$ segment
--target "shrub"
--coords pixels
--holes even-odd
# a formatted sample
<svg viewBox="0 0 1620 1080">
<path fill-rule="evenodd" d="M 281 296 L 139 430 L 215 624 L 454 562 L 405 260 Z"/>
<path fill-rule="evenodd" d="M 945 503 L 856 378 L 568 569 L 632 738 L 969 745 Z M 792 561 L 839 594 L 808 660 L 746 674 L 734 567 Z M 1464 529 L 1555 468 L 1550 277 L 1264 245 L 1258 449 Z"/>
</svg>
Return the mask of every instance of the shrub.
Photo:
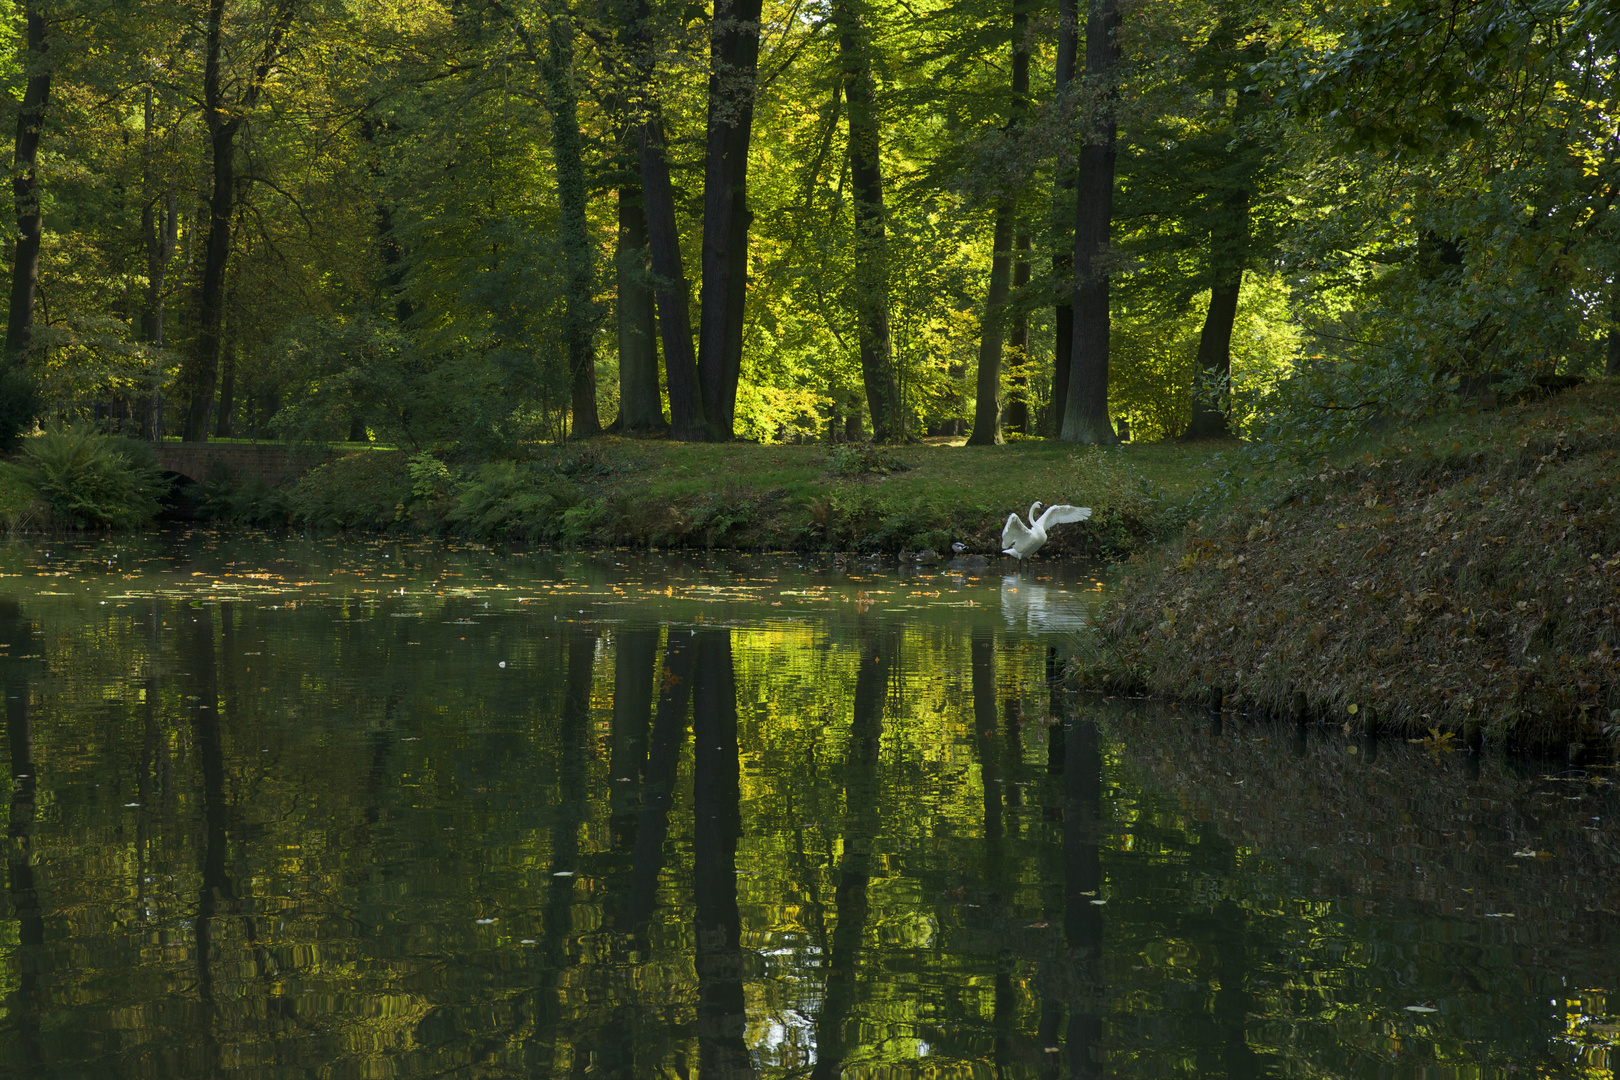
<svg viewBox="0 0 1620 1080">
<path fill-rule="evenodd" d="M 17 438 L 34 423 L 39 408 L 38 391 L 34 378 L 25 370 L 13 365 L 0 363 L 0 453 L 8 453 L 13 450 Z"/>
<path fill-rule="evenodd" d="M 829 476 L 850 478 L 868 475 L 887 475 L 908 470 L 912 467 L 893 453 L 880 447 L 856 444 L 836 447 L 830 454 L 827 472 Z"/>
<path fill-rule="evenodd" d="M 40 499 L 26 468 L 9 462 L 0 462 L 0 533 L 13 534 L 44 524 L 49 519 L 49 509 Z"/>
<path fill-rule="evenodd" d="M 290 520 L 318 528 L 355 529 L 384 529 L 394 524 L 412 495 L 413 484 L 405 453 L 397 451 L 362 451 L 324 464 L 305 475 L 287 496 Z"/>
<path fill-rule="evenodd" d="M 203 513 L 212 519 L 253 526 L 265 526 L 285 524 L 290 519 L 290 503 L 287 493 L 268 484 L 262 478 L 253 477 L 240 484 L 227 472 L 211 476 L 203 486 Z"/>
<path fill-rule="evenodd" d="M 30 481 L 60 523 L 73 527 L 129 528 L 153 517 L 160 510 L 159 499 L 169 487 L 147 449 L 137 449 L 124 440 L 101 434 L 88 425 L 54 424 L 24 445 Z"/>
<path fill-rule="evenodd" d="M 520 466 L 507 460 L 485 463 L 461 486 L 448 521 L 464 526 L 473 536 L 541 541 L 579 541 L 601 513 L 595 503 L 588 509 L 569 515 L 584 503 L 583 495 L 572 483 L 537 465 Z"/>
</svg>

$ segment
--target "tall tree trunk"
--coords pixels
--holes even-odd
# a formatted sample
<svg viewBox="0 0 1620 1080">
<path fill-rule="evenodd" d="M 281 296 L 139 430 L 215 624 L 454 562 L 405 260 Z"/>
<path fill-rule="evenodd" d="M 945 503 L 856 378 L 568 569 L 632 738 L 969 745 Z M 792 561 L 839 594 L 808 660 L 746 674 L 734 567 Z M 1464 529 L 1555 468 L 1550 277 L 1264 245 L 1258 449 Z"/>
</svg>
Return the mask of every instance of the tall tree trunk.
<svg viewBox="0 0 1620 1080">
<path fill-rule="evenodd" d="M 593 252 L 587 216 L 587 190 L 582 153 L 582 138 L 577 120 L 578 101 L 572 78 L 573 52 L 573 29 L 567 9 L 548 15 L 547 60 L 543 65 L 552 125 L 552 140 L 564 257 L 568 281 L 564 317 L 564 330 L 570 374 L 572 434 L 577 438 L 597 436 L 601 431 L 598 414 L 593 336 L 594 280 Z"/>
<path fill-rule="evenodd" d="M 1043 432 L 1050 436 L 1060 436 L 1067 404 L 1073 349 L 1073 321 L 1072 290 L 1060 290 L 1054 309 L 1053 383 Z M 1073 267 L 1072 227 L 1066 223 L 1073 204 L 1074 176 L 1066 172 L 1059 180 L 1059 192 L 1053 211 L 1054 238 L 1052 260 L 1053 281 L 1061 282 L 1069 278 Z M 1075 0 L 1059 0 L 1058 52 L 1056 60 L 1055 89 L 1059 99 L 1069 94 L 1074 79 L 1078 46 L 1078 24 Z"/>
<path fill-rule="evenodd" d="M 1010 287 L 1013 206 L 1008 199 L 997 208 L 994 219 L 992 267 L 985 305 L 978 358 L 973 429 L 967 441 L 967 445 L 1001 445 L 1004 441 L 1001 425 L 1001 366 L 1004 331 L 1002 318 Z"/>
<path fill-rule="evenodd" d="M 681 441 L 706 441 L 712 437 L 701 394 L 691 332 L 688 283 L 684 275 L 662 119 L 654 113 L 643 122 L 640 135 L 640 157 L 651 263 L 656 282 L 657 318 L 664 352 L 665 376 L 671 415 L 671 438 Z"/>
<path fill-rule="evenodd" d="M 647 226 L 639 184 L 625 183 L 618 191 L 617 318 L 620 381 L 619 428 L 623 432 L 659 430 L 667 427 L 659 391 L 657 334 L 654 293 L 647 283 Z"/>
<path fill-rule="evenodd" d="M 147 281 L 141 318 L 142 339 L 157 348 L 165 346 L 165 314 L 168 267 L 176 249 L 178 225 L 178 199 L 173 176 L 166 174 L 160 185 L 156 175 L 154 89 L 149 83 L 144 95 L 143 124 L 144 144 L 142 234 L 146 257 Z M 162 395 L 158 388 L 162 363 L 154 357 L 152 385 L 142 407 L 142 437 L 155 442 L 162 437 L 161 424 Z"/>
<path fill-rule="evenodd" d="M 1010 194 L 1003 198 L 995 213 L 992 265 L 981 334 L 976 385 L 974 424 L 967 445 L 999 445 L 1003 443 L 1002 420 L 1001 369 L 1005 331 L 1004 310 L 1010 288 L 1014 202 Z M 1012 131 L 1021 125 L 1027 108 L 1029 87 L 1029 51 L 1026 39 L 1028 15 L 1024 0 L 1012 0 L 1012 48 L 1011 93 L 1004 130 Z"/>
<path fill-rule="evenodd" d="M 281 55 L 284 39 L 299 9 L 300 0 L 280 0 L 273 13 L 266 39 L 257 56 L 239 100 L 228 101 L 224 91 L 225 79 L 221 69 L 226 0 L 209 0 L 206 31 L 203 105 L 213 185 L 209 203 L 209 227 L 205 245 L 204 271 L 198 298 L 199 320 L 195 348 L 180 372 L 180 388 L 188 400 L 181 437 L 185 441 L 205 442 L 208 436 L 207 419 L 212 407 L 220 355 L 226 273 L 232 244 L 236 189 L 234 149 L 247 114 L 256 106 L 267 79 Z"/>
<path fill-rule="evenodd" d="M 199 300 L 200 317 L 194 354 L 182 369 L 180 380 L 187 402 L 182 431 L 183 442 L 206 442 L 208 437 L 207 420 L 212 409 L 222 344 L 225 275 L 231 246 L 235 191 L 234 147 L 238 121 L 218 122 L 217 72 L 212 107 L 208 108 L 213 189 L 209 201 L 209 229 L 205 243 L 205 260 Z"/>
<path fill-rule="evenodd" d="M 758 55 L 761 0 L 717 0 L 712 20 L 706 157 L 698 366 L 706 414 L 718 438 L 728 440 L 734 436 L 735 398 L 740 369 L 746 283 L 748 232 L 752 216 L 746 202 L 746 184 Z"/>
<path fill-rule="evenodd" d="M 12 172 L 12 183 L 18 234 L 14 252 L 10 302 L 5 344 L 5 360 L 18 363 L 29 343 L 36 299 L 42 231 L 42 217 L 36 169 L 37 155 L 51 88 L 51 71 L 47 63 L 48 42 L 44 17 L 36 1 L 25 4 L 28 79 L 18 115 Z"/>
<path fill-rule="evenodd" d="M 1028 372 L 1030 341 L 1030 321 L 1027 309 L 1021 309 L 1013 324 L 1010 343 L 1016 364 L 1011 381 L 1013 393 L 1004 410 L 1004 428 L 1025 435 L 1033 434 L 1028 397 Z M 1033 240 L 1027 232 L 1016 237 L 1014 244 L 1014 269 L 1013 286 L 1015 291 L 1025 288 L 1031 280 L 1032 268 L 1029 258 Z"/>
<path fill-rule="evenodd" d="M 217 416 L 214 433 L 215 438 L 230 438 L 233 433 L 233 418 L 236 378 L 237 352 L 240 338 L 234 306 L 235 287 L 227 292 L 226 303 L 227 312 L 222 331 L 221 366 L 221 378 Z"/>
<path fill-rule="evenodd" d="M 889 319 L 889 276 L 879 123 L 876 106 L 869 34 L 854 0 L 836 0 L 831 16 L 839 41 L 841 75 L 848 116 L 848 137 L 855 237 L 855 302 L 859 332 L 859 347 L 862 376 L 876 443 L 896 442 L 906 435 L 893 359 Z"/>
<path fill-rule="evenodd" d="M 1076 207 L 1074 261 L 1075 278 L 1072 358 L 1062 436 L 1065 441 L 1109 445 L 1118 443 L 1108 412 L 1110 312 L 1109 281 L 1106 260 L 1110 239 L 1116 164 L 1117 126 L 1111 113 L 1116 94 L 1113 83 L 1120 61 L 1118 0 L 1090 0 L 1086 37 L 1086 80 L 1100 87 L 1105 114 L 1087 135 L 1080 151 L 1076 179 Z"/>
<path fill-rule="evenodd" d="M 1243 270 L 1239 267 L 1229 272 L 1214 284 L 1199 340 L 1193 398 L 1193 413 L 1191 423 L 1181 438 L 1188 440 L 1223 438 L 1229 434 L 1227 419 L 1228 386 L 1231 367 L 1230 346 L 1239 299 Z"/>
<path fill-rule="evenodd" d="M 705 441 L 713 438 L 713 429 L 705 412 L 692 336 L 688 282 L 684 273 L 661 107 L 654 88 L 655 58 L 649 0 L 629 0 L 629 24 L 625 39 L 640 100 L 636 101 L 640 174 L 660 338 L 663 346 L 666 388 L 669 401 L 671 438 L 680 441 Z"/>
</svg>

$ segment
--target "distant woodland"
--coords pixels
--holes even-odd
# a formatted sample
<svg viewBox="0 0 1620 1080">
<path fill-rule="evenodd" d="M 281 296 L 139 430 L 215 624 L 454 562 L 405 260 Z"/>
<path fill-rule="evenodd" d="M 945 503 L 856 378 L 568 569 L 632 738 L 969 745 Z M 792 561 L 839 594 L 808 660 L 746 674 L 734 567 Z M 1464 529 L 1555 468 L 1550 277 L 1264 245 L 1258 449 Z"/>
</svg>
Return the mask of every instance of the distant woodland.
<svg viewBox="0 0 1620 1080">
<path fill-rule="evenodd" d="M 8 130 L 15 130 L 1 417 L 11 427 L 88 418 L 129 436 L 364 441 L 484 457 L 607 431 L 701 441 L 1059 438 L 1081 443 L 1225 435 L 1313 446 L 1382 414 L 1420 414 L 1549 375 L 1619 372 L 1620 4 L 1615 0 L 1307 0 L 171 0 L 8 0 L 0 5 Z"/>
</svg>

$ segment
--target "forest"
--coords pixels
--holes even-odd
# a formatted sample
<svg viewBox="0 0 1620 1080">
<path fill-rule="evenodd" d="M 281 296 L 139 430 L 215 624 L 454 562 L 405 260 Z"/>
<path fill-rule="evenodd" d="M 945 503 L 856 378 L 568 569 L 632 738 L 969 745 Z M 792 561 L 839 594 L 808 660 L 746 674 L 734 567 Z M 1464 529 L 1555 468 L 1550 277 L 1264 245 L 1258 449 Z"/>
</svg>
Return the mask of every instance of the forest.
<svg viewBox="0 0 1620 1080">
<path fill-rule="evenodd" d="M 1511 393 L 1539 377 L 1620 371 L 1618 5 L 1612 0 L 1311 0 L 714 0 L 15 0 L 5 0 L 6 107 L 14 124 L 10 270 L 0 428 L 85 419 L 130 437 L 375 443 L 472 462 L 609 431 L 693 442 L 908 441 L 950 434 L 984 445 L 1037 436 L 1090 444 L 1235 435 L 1257 442 L 1315 448 L 1384 415 L 1424 416 L 1494 388 Z"/>
</svg>

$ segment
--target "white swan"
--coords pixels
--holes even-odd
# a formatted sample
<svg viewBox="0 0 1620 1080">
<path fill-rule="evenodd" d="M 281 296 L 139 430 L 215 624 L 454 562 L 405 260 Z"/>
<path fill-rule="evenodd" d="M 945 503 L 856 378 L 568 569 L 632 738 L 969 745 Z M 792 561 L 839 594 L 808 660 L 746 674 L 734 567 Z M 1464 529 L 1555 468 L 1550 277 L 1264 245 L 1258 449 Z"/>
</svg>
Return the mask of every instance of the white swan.
<svg viewBox="0 0 1620 1080">
<path fill-rule="evenodd" d="M 1002 537 L 1003 553 L 1022 560 L 1031 556 L 1042 547 L 1048 538 L 1047 528 L 1060 524 L 1084 521 L 1092 515 L 1090 507 L 1076 507 L 1062 504 L 1049 507 L 1037 519 L 1037 514 L 1044 504 L 1037 500 L 1031 506 L 1029 512 L 1030 525 L 1026 527 L 1016 513 L 1010 514 L 1004 527 Z"/>
</svg>

